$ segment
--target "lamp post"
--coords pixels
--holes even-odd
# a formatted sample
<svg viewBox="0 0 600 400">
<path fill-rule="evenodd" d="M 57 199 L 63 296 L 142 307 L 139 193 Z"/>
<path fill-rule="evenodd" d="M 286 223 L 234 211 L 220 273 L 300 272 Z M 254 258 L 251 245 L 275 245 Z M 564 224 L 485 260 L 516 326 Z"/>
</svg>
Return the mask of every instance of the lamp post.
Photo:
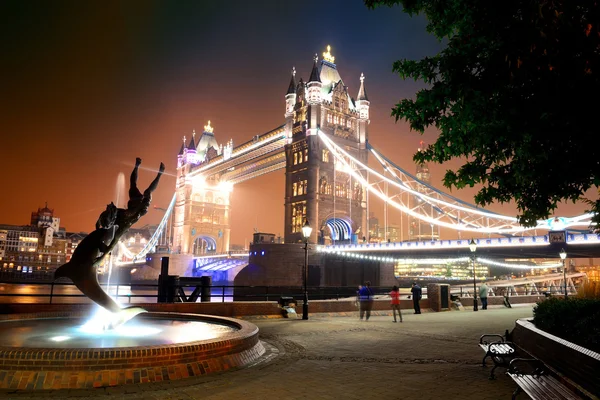
<svg viewBox="0 0 600 400">
<path fill-rule="evenodd" d="M 477 292 L 476 284 L 475 263 L 475 254 L 477 245 L 476 244 L 473 238 L 470 242 L 469 247 L 472 254 L 471 256 L 473 268 L 473 285 L 474 289 L 473 298 L 473 311 L 478 311 Z"/>
<path fill-rule="evenodd" d="M 302 228 L 302 234 L 305 240 L 305 244 L 304 248 L 305 252 L 305 258 L 303 274 L 304 297 L 303 306 L 303 311 L 302 320 L 308 320 L 308 295 L 307 291 L 308 269 L 308 241 L 310 236 L 312 232 L 312 229 L 307 219 L 306 219 L 304 224 Z"/>
<path fill-rule="evenodd" d="M 568 298 L 567 289 L 566 272 L 566 268 L 565 261 L 567 254 L 564 249 L 561 249 L 561 251 L 559 254 L 562 261 L 563 273 L 563 278 L 564 294 L 566 300 Z"/>
</svg>

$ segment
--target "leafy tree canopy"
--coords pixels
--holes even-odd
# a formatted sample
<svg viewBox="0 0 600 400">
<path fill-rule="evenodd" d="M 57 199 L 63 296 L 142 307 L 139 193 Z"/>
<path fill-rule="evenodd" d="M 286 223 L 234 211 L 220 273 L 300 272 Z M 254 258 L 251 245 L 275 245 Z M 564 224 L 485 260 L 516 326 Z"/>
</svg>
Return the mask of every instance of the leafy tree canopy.
<svg viewBox="0 0 600 400">
<path fill-rule="evenodd" d="M 600 127 L 600 7 L 597 0 L 558 1 L 509 0 L 499 1 L 461 0 L 364 0 L 368 7 L 401 5 L 408 15 L 424 14 L 428 19 L 427 31 L 448 43 L 439 54 L 416 61 L 404 59 L 395 62 L 393 68 L 402 78 L 425 82 L 427 88 L 419 91 L 414 99 L 403 99 L 391 110 L 394 118 L 408 120 L 411 128 L 422 133 L 427 127 L 435 126 L 440 132 L 436 142 L 414 156 L 414 161 L 443 163 L 456 157 L 466 157 L 465 163 L 456 171 L 447 171 L 444 178 L 444 186 L 460 188 L 483 184 L 474 201 L 480 205 L 515 200 L 520 213 L 520 223 L 526 226 L 535 226 L 537 220 L 548 218 L 561 200 L 579 201 L 587 190 L 600 185 L 600 148 L 596 141 Z M 588 201 L 596 212 L 600 210 L 600 201 Z"/>
</svg>

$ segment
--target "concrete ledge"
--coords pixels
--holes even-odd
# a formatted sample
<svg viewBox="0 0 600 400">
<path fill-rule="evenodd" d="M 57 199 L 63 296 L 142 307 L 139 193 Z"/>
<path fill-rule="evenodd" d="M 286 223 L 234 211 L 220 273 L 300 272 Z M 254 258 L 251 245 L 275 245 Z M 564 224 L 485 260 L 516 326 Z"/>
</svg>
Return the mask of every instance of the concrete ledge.
<svg viewBox="0 0 600 400">
<path fill-rule="evenodd" d="M 595 395 L 600 394 L 600 379 L 598 379 L 600 368 L 600 354 L 538 329 L 534 324 L 527 319 L 518 319 L 512 334 L 513 342 L 533 356 L 539 359 L 562 375 L 573 381 L 578 387 L 574 387 L 590 399 L 598 399 Z"/>
</svg>

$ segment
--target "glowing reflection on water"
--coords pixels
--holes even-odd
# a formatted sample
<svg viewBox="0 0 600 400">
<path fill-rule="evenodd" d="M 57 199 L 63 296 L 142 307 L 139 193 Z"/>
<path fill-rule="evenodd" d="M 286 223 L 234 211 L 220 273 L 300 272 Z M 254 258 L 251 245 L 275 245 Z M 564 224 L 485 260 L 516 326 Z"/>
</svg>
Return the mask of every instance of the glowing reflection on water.
<svg viewBox="0 0 600 400">
<path fill-rule="evenodd" d="M 113 330 L 104 330 L 90 327 L 89 322 L 81 319 L 59 318 L 49 319 L 32 319 L 0 321 L 0 342 L 3 346 L 16 347 L 73 348 L 92 348 L 125 347 L 160 345 L 215 339 L 228 333 L 238 330 L 231 326 L 198 321 L 138 318 L 133 319 Z"/>
</svg>

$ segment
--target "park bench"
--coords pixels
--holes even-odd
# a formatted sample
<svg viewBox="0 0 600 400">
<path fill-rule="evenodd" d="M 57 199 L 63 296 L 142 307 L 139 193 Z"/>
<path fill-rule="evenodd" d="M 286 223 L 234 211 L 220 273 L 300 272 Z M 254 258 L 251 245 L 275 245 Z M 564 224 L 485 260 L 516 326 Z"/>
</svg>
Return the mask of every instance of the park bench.
<svg viewBox="0 0 600 400">
<path fill-rule="evenodd" d="M 506 341 L 503 336 L 496 334 L 485 334 L 480 337 L 479 345 L 485 352 L 482 362 L 482 366 L 486 367 L 486 360 L 489 356 L 495 364 L 491 371 L 489 379 L 495 379 L 494 371 L 498 367 L 508 368 L 510 362 L 516 355 L 516 347 L 512 342 Z M 491 338 L 500 340 L 491 341 Z"/>
<path fill-rule="evenodd" d="M 524 392 L 534 400 L 538 399 L 543 400 L 551 399 L 555 400 L 572 399 L 581 399 L 583 398 L 575 393 L 555 377 L 550 374 L 545 366 L 541 361 L 534 358 L 514 358 L 510 363 L 507 373 L 518 385 L 517 389 L 513 392 L 512 400 L 516 399 L 516 397 L 520 392 Z"/>
</svg>

